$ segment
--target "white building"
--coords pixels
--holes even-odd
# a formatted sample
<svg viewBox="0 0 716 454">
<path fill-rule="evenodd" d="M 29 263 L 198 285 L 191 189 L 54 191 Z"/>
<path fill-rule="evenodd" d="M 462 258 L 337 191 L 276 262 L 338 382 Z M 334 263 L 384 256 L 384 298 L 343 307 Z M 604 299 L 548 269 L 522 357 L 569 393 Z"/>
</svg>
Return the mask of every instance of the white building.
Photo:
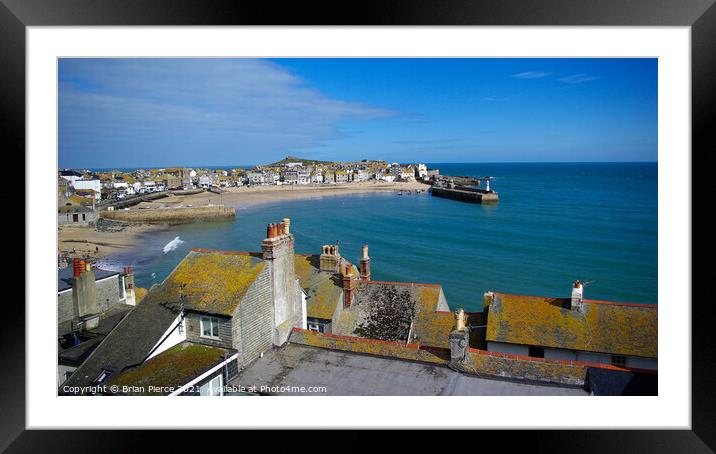
<svg viewBox="0 0 716 454">
<path fill-rule="evenodd" d="M 427 167 L 425 164 L 419 163 L 421 164 L 417 164 L 416 169 L 416 174 L 417 178 L 422 179 L 427 179 L 428 176 Z"/>
<path fill-rule="evenodd" d="M 79 179 L 74 181 L 72 184 L 75 190 L 94 190 L 94 196 L 96 200 L 100 200 L 101 196 L 101 183 L 99 179 L 91 180 L 85 180 Z"/>
</svg>

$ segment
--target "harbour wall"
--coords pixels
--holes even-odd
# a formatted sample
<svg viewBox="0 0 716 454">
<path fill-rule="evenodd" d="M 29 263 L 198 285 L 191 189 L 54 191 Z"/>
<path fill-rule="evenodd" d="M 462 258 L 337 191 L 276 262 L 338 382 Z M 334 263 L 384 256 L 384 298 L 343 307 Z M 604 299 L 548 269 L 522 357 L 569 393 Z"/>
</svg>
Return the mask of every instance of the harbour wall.
<svg viewBox="0 0 716 454">
<path fill-rule="evenodd" d="M 434 196 L 452 199 L 472 203 L 497 203 L 499 200 L 498 194 L 494 192 L 488 192 L 484 190 L 469 188 L 454 189 L 433 187 L 431 190 L 432 195 Z"/>
<path fill-rule="evenodd" d="M 130 222 L 161 223 L 178 223 L 191 222 L 201 219 L 226 219 L 235 217 L 235 209 L 232 207 L 219 206 L 189 207 L 173 208 L 142 209 L 126 210 L 102 211 L 101 218 Z"/>
</svg>

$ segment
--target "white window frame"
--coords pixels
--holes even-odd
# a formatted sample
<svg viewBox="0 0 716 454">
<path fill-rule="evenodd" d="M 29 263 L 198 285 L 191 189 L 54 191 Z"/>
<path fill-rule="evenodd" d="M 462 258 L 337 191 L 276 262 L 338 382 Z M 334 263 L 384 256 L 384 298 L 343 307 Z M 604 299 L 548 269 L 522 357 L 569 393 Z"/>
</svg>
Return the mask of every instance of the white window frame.
<svg viewBox="0 0 716 454">
<path fill-rule="evenodd" d="M 219 332 L 220 322 L 218 317 L 204 316 L 200 316 L 200 337 L 204 338 L 215 339 L 220 339 Z M 205 326 L 205 320 L 208 320 L 210 324 L 210 334 L 206 336 L 204 328 Z M 213 334 L 214 330 L 213 321 L 216 320 L 216 335 Z"/>
<path fill-rule="evenodd" d="M 220 374 L 200 386 L 200 396 L 223 396 L 223 378 L 222 374 Z"/>
<path fill-rule="evenodd" d="M 308 330 L 320 333 L 320 326 L 318 323 L 312 322 L 308 322 L 307 325 Z"/>
</svg>

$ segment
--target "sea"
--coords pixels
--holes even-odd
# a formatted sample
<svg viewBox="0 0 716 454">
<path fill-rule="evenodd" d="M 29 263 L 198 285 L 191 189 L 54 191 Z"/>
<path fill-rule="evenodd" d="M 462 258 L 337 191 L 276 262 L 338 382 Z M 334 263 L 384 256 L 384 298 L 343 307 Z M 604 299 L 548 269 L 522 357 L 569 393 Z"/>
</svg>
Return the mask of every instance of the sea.
<svg viewBox="0 0 716 454">
<path fill-rule="evenodd" d="M 483 293 L 487 291 L 568 298 L 574 280 L 586 281 L 585 298 L 610 301 L 657 304 L 657 209 L 658 163 L 430 163 L 429 168 L 438 168 L 441 174 L 478 177 L 492 176 L 491 188 L 499 193 L 500 201 L 494 205 L 471 204 L 432 196 L 428 193 L 400 195 L 396 192 L 327 196 L 238 207 L 235 220 L 202 222 L 173 226 L 144 235 L 136 250 L 108 258 L 103 265 L 108 268 L 134 265 L 136 285 L 147 288 L 162 281 L 192 248 L 251 251 L 259 251 L 268 223 L 290 217 L 296 252 L 318 254 L 322 245 L 338 243 L 342 255 L 358 265 L 363 243 L 369 246 L 372 276 L 376 280 L 441 284 L 450 307 L 474 311 L 482 310 Z"/>
</svg>

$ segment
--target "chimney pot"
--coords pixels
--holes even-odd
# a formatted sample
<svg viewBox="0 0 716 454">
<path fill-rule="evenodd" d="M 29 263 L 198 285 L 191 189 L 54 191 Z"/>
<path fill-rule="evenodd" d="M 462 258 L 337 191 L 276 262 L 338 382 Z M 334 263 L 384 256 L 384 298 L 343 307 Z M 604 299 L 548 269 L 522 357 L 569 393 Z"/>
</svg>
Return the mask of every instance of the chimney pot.
<svg viewBox="0 0 716 454">
<path fill-rule="evenodd" d="M 284 233 L 286 234 L 290 234 L 290 226 L 291 222 L 290 218 L 285 218 L 283 219 Z"/>
<path fill-rule="evenodd" d="M 84 269 L 84 265 L 83 260 L 82 260 L 78 258 L 73 258 L 73 277 L 77 277 L 81 274 Z"/>
</svg>

